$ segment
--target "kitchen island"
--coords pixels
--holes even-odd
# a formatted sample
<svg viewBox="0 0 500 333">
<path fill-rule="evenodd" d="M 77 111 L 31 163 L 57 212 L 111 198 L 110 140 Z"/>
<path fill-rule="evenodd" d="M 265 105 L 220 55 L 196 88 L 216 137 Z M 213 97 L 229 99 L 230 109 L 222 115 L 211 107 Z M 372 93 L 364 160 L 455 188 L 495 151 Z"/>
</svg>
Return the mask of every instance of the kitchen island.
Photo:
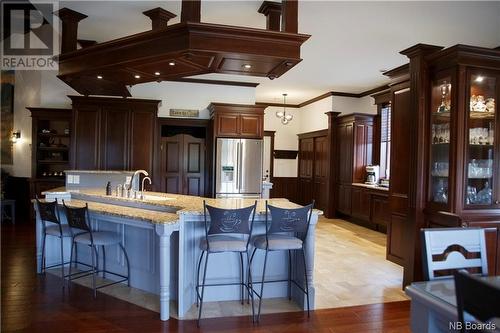
<svg viewBox="0 0 500 333">
<path fill-rule="evenodd" d="M 130 283 L 132 287 L 159 295 L 161 320 L 169 319 L 170 300 L 177 302 L 178 316 L 181 320 L 195 303 L 196 267 L 200 252 L 198 244 L 204 235 L 203 210 L 203 199 L 207 204 L 222 208 L 238 208 L 252 205 L 255 200 L 249 199 L 217 199 L 171 194 L 148 192 L 144 199 L 131 199 L 113 196 L 106 196 L 104 190 L 96 189 L 84 189 L 58 188 L 44 193 L 46 200 L 63 199 L 68 206 L 81 207 L 88 203 L 91 223 L 94 229 L 119 232 L 130 260 Z M 211 256 L 207 272 L 207 284 L 227 283 L 238 282 L 240 269 L 239 256 L 225 253 Z M 314 210 L 308 235 L 305 245 L 311 309 L 314 309 L 314 279 L 313 275 L 314 263 L 315 226 L 321 211 Z M 286 279 L 288 275 L 288 261 L 284 252 L 275 252 L 269 255 L 266 280 L 277 280 Z M 206 287 L 205 294 L 205 301 L 216 301 L 237 300 L 240 296 L 240 286 Z M 118 247 L 106 250 L 106 264 L 108 270 L 123 274 L 126 270 L 123 255 Z M 59 240 L 53 237 L 47 237 L 46 260 L 48 266 L 60 263 Z M 265 200 L 259 199 L 258 201 L 253 234 L 265 234 Z M 286 281 L 266 286 L 265 298 L 286 297 L 287 293 Z M 253 281 L 260 281 L 264 256 L 257 251 L 252 267 Z M 293 276 L 299 284 L 304 284 L 303 266 L 300 257 L 293 257 Z M 42 229 L 40 218 L 37 212 L 37 257 L 40 266 Z M 90 264 L 90 251 L 84 246 L 78 246 L 78 261 Z M 285 208 L 294 208 L 299 206 L 285 199 L 269 199 L 270 204 Z M 306 303 L 304 294 L 296 288 L 292 288 L 292 298 L 303 309 Z M 70 239 L 65 239 L 65 261 L 69 260 Z M 64 211 L 60 209 L 61 219 L 66 223 Z"/>
</svg>

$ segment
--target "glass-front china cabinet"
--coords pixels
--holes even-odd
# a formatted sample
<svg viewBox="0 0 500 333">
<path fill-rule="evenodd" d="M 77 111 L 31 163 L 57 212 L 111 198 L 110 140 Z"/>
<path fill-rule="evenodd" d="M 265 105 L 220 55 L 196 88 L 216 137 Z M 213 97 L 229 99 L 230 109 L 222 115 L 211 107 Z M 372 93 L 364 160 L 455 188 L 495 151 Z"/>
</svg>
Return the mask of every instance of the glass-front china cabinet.
<svg viewBox="0 0 500 333">
<path fill-rule="evenodd" d="M 427 180 L 426 208 L 424 212 L 427 227 L 479 226 L 486 229 L 490 273 L 500 274 L 500 112 L 497 107 L 500 96 L 500 51 L 498 50 L 458 45 L 432 54 L 427 59 L 428 74 L 425 78 L 427 92 L 424 99 L 427 111 L 426 150 Z"/>
</svg>

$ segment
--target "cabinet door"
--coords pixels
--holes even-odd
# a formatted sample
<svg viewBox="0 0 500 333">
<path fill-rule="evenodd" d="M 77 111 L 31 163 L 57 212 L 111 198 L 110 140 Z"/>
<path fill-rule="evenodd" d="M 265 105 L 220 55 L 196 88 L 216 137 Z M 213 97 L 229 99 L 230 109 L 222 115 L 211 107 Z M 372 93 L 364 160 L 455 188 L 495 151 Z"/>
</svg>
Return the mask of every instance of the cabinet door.
<svg viewBox="0 0 500 333">
<path fill-rule="evenodd" d="M 371 218 L 372 222 L 376 224 L 381 225 L 387 226 L 390 219 L 390 213 L 388 201 L 388 197 L 376 195 L 374 194 L 371 198 Z"/>
<path fill-rule="evenodd" d="M 128 141 L 129 123 L 129 110 L 126 108 L 111 108 L 103 107 L 101 115 L 101 127 L 102 133 L 100 146 L 101 150 L 100 156 L 101 160 L 101 170 L 126 170 L 128 167 L 128 153 L 129 145 Z"/>
<path fill-rule="evenodd" d="M 347 215 L 351 215 L 351 186 L 349 185 L 338 185 L 338 205 L 337 210 L 341 213 Z"/>
<path fill-rule="evenodd" d="M 314 147 L 314 138 L 307 138 L 299 140 L 299 178 L 313 178 L 313 169 Z"/>
<path fill-rule="evenodd" d="M 163 187 L 167 193 L 182 194 L 183 181 L 182 183 L 183 165 L 182 153 L 183 149 L 183 135 L 179 134 L 171 137 L 162 138 L 162 162 L 163 168 L 162 173 L 164 174 Z"/>
<path fill-rule="evenodd" d="M 237 137 L 239 136 L 240 128 L 240 123 L 241 117 L 237 114 L 217 114 L 217 119 L 216 130 L 217 128 L 216 136 Z"/>
<path fill-rule="evenodd" d="M 354 124 L 354 140 L 353 145 L 354 145 L 352 170 L 352 182 L 361 183 L 365 181 L 366 177 L 366 165 L 370 165 L 372 162 L 372 147 L 373 125 L 369 124 L 359 123 Z"/>
<path fill-rule="evenodd" d="M 338 138 L 337 142 L 339 143 L 338 149 L 339 163 L 339 183 L 352 183 L 353 176 L 352 172 L 353 158 L 353 126 L 352 122 L 347 124 L 342 124 L 338 129 Z"/>
<path fill-rule="evenodd" d="M 366 221 L 370 221 L 370 202 L 371 196 L 369 192 L 365 189 L 361 187 L 352 186 L 351 191 L 351 213 L 353 217 Z"/>
<path fill-rule="evenodd" d="M 73 168 L 83 170 L 95 170 L 99 169 L 99 150 L 100 108 L 96 106 L 95 107 L 90 106 L 86 107 L 78 107 L 73 110 L 73 129 L 72 146 Z"/>
<path fill-rule="evenodd" d="M 326 136 L 314 138 L 314 147 L 313 180 L 314 184 L 313 189 L 313 197 L 316 202 L 316 206 L 320 209 L 324 211 L 327 209 L 328 204 L 327 200 L 328 170 L 329 165 L 327 160 L 328 148 L 328 141 Z"/>
<path fill-rule="evenodd" d="M 261 138 L 263 135 L 263 119 L 261 115 L 250 115 L 244 114 L 240 116 L 240 132 L 241 136 L 248 137 L 254 137 Z"/>
<path fill-rule="evenodd" d="M 153 172 L 154 141 L 156 130 L 156 111 L 145 111 L 133 110 L 131 113 L 130 138 L 130 147 L 129 152 L 130 160 L 128 168 L 132 170 L 144 169 L 151 173 Z"/>
</svg>

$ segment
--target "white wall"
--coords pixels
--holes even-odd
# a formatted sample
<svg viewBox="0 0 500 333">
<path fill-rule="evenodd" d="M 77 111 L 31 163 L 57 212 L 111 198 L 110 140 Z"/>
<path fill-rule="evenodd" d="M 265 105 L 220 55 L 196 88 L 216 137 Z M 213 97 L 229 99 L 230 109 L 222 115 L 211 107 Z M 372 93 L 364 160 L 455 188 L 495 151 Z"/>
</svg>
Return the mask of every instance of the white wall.
<svg viewBox="0 0 500 333">
<path fill-rule="evenodd" d="M 264 129 L 270 131 L 276 131 L 275 135 L 274 150 L 298 150 L 298 144 L 297 135 L 299 132 L 301 122 L 300 111 L 297 109 L 288 108 L 286 112 L 294 116 L 293 120 L 288 125 L 283 125 L 275 115 L 276 111 L 281 111 L 284 109 L 280 107 L 269 107 L 265 109 L 264 125 Z M 297 159 L 292 160 L 290 159 L 274 159 L 274 177 L 297 177 Z"/>
<path fill-rule="evenodd" d="M 304 133 L 328 128 L 328 118 L 326 112 L 334 110 L 332 105 L 333 99 L 331 96 L 318 101 L 300 108 L 300 124 L 299 133 Z"/>
<path fill-rule="evenodd" d="M 132 97 L 157 99 L 161 99 L 162 101 L 159 111 L 159 117 L 168 117 L 170 108 L 187 109 L 195 109 L 200 110 L 200 118 L 209 119 L 209 111 L 205 108 L 212 102 L 220 102 L 244 104 L 255 104 L 255 88 L 251 87 L 245 87 L 221 85 L 175 82 L 164 82 L 158 83 L 154 82 L 133 86 L 131 90 Z"/>
</svg>

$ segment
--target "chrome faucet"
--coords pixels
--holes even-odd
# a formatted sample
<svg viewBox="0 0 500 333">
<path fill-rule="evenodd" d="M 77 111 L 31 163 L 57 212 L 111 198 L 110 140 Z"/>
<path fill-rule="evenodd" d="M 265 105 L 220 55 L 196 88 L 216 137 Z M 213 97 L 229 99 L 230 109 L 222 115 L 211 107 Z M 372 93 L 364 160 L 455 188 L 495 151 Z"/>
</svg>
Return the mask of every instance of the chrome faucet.
<svg viewBox="0 0 500 333">
<path fill-rule="evenodd" d="M 145 176 L 149 176 L 149 173 L 145 170 L 136 170 L 133 175 L 131 179 L 129 184 L 128 185 L 127 190 L 129 191 L 131 190 L 134 179 L 140 174 L 143 174 Z"/>
<path fill-rule="evenodd" d="M 152 183 L 151 178 L 147 176 L 143 178 L 142 183 L 140 195 L 140 199 L 143 200 L 144 198 L 144 192 L 145 180 L 148 180 L 150 186 Z"/>
</svg>

